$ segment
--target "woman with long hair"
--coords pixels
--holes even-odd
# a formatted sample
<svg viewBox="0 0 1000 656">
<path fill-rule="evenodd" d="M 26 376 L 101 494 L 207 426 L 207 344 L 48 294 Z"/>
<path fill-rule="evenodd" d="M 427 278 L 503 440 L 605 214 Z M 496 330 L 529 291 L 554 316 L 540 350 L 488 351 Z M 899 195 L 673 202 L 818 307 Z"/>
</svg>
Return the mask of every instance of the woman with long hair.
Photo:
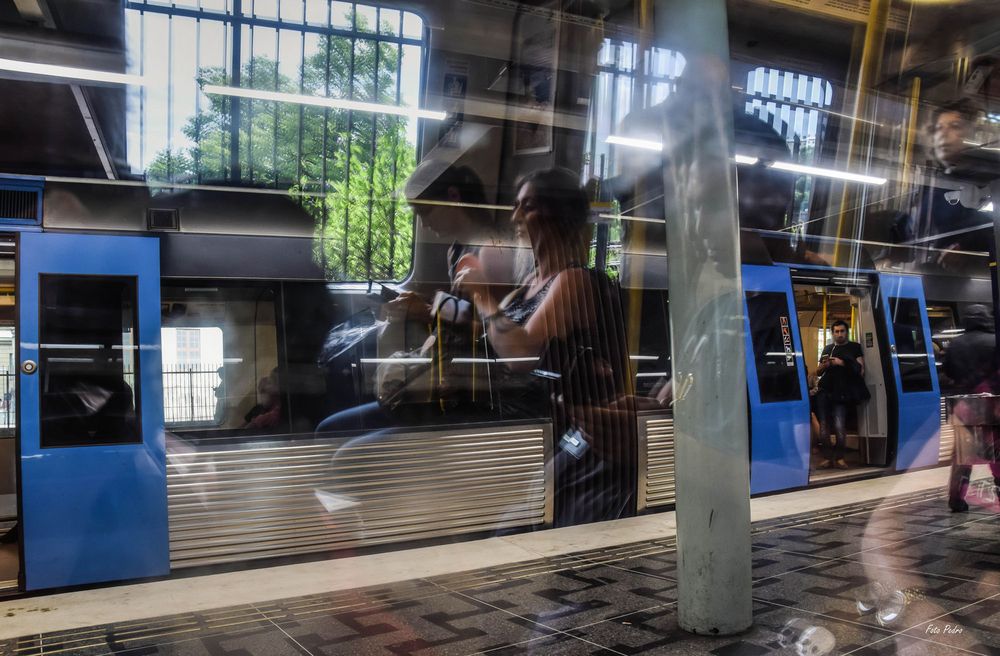
<svg viewBox="0 0 1000 656">
<path fill-rule="evenodd" d="M 590 232 L 588 198 L 573 173 L 562 168 L 534 172 L 518 181 L 512 223 L 516 236 L 531 247 L 535 266 L 522 285 L 502 299 L 474 256 L 463 257 L 458 263 L 454 284 L 472 298 L 485 327 L 489 345 L 510 381 L 503 386 L 505 406 L 512 400 L 527 414 L 537 416 L 547 409 L 552 419 L 556 436 L 555 465 L 556 486 L 555 525 L 614 519 L 633 512 L 635 482 L 634 459 L 634 419 L 627 404 L 630 380 L 624 334 L 624 321 L 618 291 L 605 274 L 586 267 Z"/>
</svg>

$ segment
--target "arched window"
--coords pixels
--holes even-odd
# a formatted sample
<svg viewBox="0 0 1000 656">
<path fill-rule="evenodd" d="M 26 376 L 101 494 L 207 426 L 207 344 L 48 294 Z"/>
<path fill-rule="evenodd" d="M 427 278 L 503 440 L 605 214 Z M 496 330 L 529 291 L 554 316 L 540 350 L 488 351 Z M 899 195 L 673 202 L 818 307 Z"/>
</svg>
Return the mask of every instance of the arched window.
<svg viewBox="0 0 1000 656">
<path fill-rule="evenodd" d="M 148 83 L 131 91 L 127 99 L 128 170 L 151 183 L 236 186 L 290 193 L 315 217 L 324 267 L 332 280 L 398 280 L 406 275 L 412 261 L 413 213 L 394 194 L 415 165 L 418 124 L 416 109 L 420 104 L 426 46 L 424 21 L 412 12 L 350 2 L 303 2 L 299 0 L 179 0 L 170 4 L 151 0 L 126 0 L 128 72 L 142 75 Z M 315 98 L 368 102 L 366 110 L 313 105 Z"/>
<path fill-rule="evenodd" d="M 588 167 L 587 174 L 598 177 L 611 177 L 619 172 L 618 152 L 615 146 L 606 142 L 607 138 L 615 133 L 624 118 L 632 111 L 636 96 L 636 80 L 641 79 L 642 86 L 639 97 L 640 109 L 652 106 L 664 101 L 676 88 L 676 83 L 687 63 L 682 54 L 664 48 L 652 47 L 644 60 L 643 75 L 638 76 L 639 52 L 636 44 L 628 40 L 605 38 L 599 52 L 597 74 L 590 103 L 588 141 L 586 149 Z"/>
<path fill-rule="evenodd" d="M 746 113 L 757 117 L 772 126 L 788 143 L 793 161 L 809 165 L 814 164 L 827 126 L 828 110 L 833 101 L 833 87 L 829 82 L 814 76 L 771 68 L 760 67 L 748 72 L 745 91 L 747 97 L 745 105 Z M 803 223 L 808 217 L 814 184 L 811 176 L 802 175 L 797 179 L 794 205 L 790 219 L 792 223 Z"/>
</svg>

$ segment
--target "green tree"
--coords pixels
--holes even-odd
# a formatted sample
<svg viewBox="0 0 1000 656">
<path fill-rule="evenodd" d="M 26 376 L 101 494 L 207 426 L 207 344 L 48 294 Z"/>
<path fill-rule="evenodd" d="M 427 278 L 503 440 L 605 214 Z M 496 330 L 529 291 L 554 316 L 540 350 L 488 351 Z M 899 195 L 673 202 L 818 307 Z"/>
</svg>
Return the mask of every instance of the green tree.
<svg viewBox="0 0 1000 656">
<path fill-rule="evenodd" d="M 239 100 L 239 185 L 287 189 L 315 219 L 315 255 L 331 280 L 397 280 L 408 272 L 412 255 L 413 211 L 399 197 L 398 190 L 415 167 L 415 147 L 406 140 L 407 118 L 260 100 Z M 276 60 L 255 56 L 241 68 L 241 86 L 263 90 L 391 104 L 396 104 L 399 51 L 394 43 L 324 35 L 316 53 L 306 58 L 296 80 L 282 73 Z M 159 152 L 147 171 L 148 180 L 164 182 L 232 183 L 231 146 L 232 97 L 206 94 L 207 105 L 188 120 L 182 131 L 194 145 L 185 149 Z M 200 84 L 230 85 L 231 81 L 223 68 L 206 68 L 199 71 Z"/>
</svg>

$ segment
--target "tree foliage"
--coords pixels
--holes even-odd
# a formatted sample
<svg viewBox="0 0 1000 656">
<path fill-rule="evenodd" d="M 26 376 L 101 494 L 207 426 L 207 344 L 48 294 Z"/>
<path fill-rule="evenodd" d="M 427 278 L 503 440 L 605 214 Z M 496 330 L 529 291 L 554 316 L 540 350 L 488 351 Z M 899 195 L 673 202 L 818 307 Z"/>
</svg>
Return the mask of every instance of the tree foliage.
<svg viewBox="0 0 1000 656">
<path fill-rule="evenodd" d="M 232 98 L 224 95 L 203 94 L 204 106 L 187 121 L 182 131 L 193 146 L 158 153 L 146 174 L 151 181 L 238 184 L 246 186 L 287 189 L 315 219 L 315 254 L 331 280 L 393 280 L 402 278 L 410 268 L 413 232 L 413 212 L 397 193 L 415 165 L 415 147 L 406 140 L 407 118 L 388 115 L 332 109 L 281 102 Z M 294 76 L 287 73 L 287 65 L 259 55 L 244 64 L 240 72 L 240 86 L 262 90 L 390 104 L 398 104 L 399 49 L 395 43 L 330 35 L 321 37 L 315 53 L 306 57 Z M 231 138 L 234 102 L 239 104 L 239 181 L 233 180 Z M 199 71 L 200 84 L 229 85 L 233 83 L 224 68 L 205 68 Z"/>
</svg>

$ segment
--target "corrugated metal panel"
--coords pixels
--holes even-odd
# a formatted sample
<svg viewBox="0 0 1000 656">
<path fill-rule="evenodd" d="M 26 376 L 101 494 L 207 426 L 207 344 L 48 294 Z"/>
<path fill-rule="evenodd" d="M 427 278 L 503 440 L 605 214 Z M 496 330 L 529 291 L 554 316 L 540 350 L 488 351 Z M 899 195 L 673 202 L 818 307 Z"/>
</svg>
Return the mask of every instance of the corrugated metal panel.
<svg viewBox="0 0 1000 656">
<path fill-rule="evenodd" d="M 168 491 L 171 567 L 176 568 L 307 553 L 551 523 L 552 488 L 545 471 L 552 431 L 548 424 L 465 431 L 430 431 L 356 439 L 313 439 L 174 452 L 168 456 Z"/>
<path fill-rule="evenodd" d="M 675 504 L 674 426 L 673 417 L 653 416 L 639 416 L 637 420 L 640 449 L 640 462 L 639 497 L 638 510 Z"/>
<path fill-rule="evenodd" d="M 941 425 L 940 436 L 939 459 L 939 463 L 950 463 L 954 448 L 955 438 L 954 427 L 951 425 L 947 405 L 947 399 L 942 396 L 940 409 Z"/>
</svg>

